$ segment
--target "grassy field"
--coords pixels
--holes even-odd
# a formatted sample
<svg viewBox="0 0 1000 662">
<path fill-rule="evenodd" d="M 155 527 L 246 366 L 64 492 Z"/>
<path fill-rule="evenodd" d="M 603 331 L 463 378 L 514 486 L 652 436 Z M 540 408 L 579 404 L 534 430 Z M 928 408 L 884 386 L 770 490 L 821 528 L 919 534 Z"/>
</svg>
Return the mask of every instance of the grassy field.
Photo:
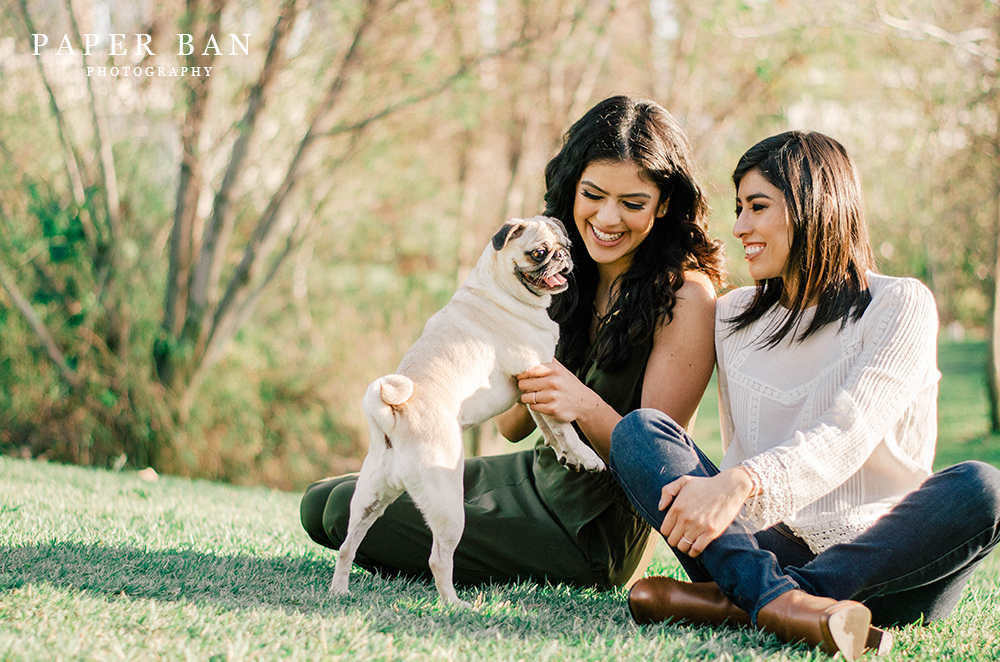
<svg viewBox="0 0 1000 662">
<path fill-rule="evenodd" d="M 441 607 L 430 584 L 376 578 L 356 569 L 348 598 L 327 595 L 335 555 L 309 542 L 297 522 L 298 495 L 166 477 L 150 482 L 133 473 L 116 473 L 0 458 L 0 660 L 656 660 L 818 660 L 826 657 L 803 647 L 788 647 L 761 633 L 728 629 L 703 629 L 669 625 L 639 628 L 629 619 L 622 590 L 606 593 L 532 584 L 461 590 L 460 594 L 476 606 L 470 611 Z M 974 575 L 956 614 L 941 623 L 898 629 L 894 652 L 884 660 L 1000 660 L 1000 555 L 994 554 Z M 999 442 L 985 435 L 985 402 L 979 392 L 982 346 L 967 344 L 942 347 L 941 456 L 948 463 L 972 457 L 997 463 Z M 683 576 L 667 550 L 661 544 L 650 572 Z M 698 426 L 708 436 L 714 403 L 707 399 Z"/>
</svg>

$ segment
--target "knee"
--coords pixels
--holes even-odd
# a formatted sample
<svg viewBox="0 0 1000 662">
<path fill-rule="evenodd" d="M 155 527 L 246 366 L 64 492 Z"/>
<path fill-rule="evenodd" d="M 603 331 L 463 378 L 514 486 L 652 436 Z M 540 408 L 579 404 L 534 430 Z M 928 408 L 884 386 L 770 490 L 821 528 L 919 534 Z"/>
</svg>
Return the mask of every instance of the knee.
<svg viewBox="0 0 1000 662">
<path fill-rule="evenodd" d="M 350 516 L 350 508 L 356 485 L 356 481 L 339 483 L 330 493 L 327 502 L 323 517 L 323 528 L 331 542 L 339 549 L 347 534 Z"/>
<path fill-rule="evenodd" d="M 659 455 L 661 451 L 655 450 L 666 444 L 674 444 L 678 443 L 688 446 L 686 434 L 682 427 L 661 411 L 650 408 L 633 410 L 617 424 L 612 433 L 610 447 L 610 459 L 612 467 L 620 471 L 628 472 L 634 465 L 643 466 L 647 464 L 651 456 Z"/>
<path fill-rule="evenodd" d="M 337 482 L 331 485 L 331 481 L 321 481 L 308 487 L 300 502 L 300 522 L 312 541 L 337 550 L 342 543 L 347 530 L 350 508 L 350 502 L 354 489 L 354 481 Z"/>
<path fill-rule="evenodd" d="M 1000 520 L 1000 470 L 989 464 L 978 461 L 966 461 L 948 468 L 942 471 L 940 475 L 946 475 L 959 484 L 955 491 L 961 495 L 961 499 L 968 513 L 973 516 L 984 517 L 995 523 Z"/>
<path fill-rule="evenodd" d="M 976 461 L 963 462 L 958 466 L 963 468 L 970 492 L 970 496 L 978 501 L 980 508 L 994 515 L 994 518 L 1000 518 L 1000 470 L 993 466 L 984 462 Z"/>
<path fill-rule="evenodd" d="M 308 487 L 300 502 L 300 521 L 303 527 L 312 540 L 321 544 L 325 543 L 326 535 L 322 527 L 323 514 L 326 504 L 327 491 L 321 488 L 323 484 L 319 482 L 313 484 Z"/>
</svg>

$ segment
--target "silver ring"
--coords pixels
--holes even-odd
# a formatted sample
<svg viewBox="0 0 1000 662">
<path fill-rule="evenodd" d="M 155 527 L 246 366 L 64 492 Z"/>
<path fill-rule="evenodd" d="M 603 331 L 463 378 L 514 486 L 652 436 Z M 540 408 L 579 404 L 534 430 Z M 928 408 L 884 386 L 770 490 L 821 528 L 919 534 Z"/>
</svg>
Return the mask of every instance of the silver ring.
<svg viewBox="0 0 1000 662">
<path fill-rule="evenodd" d="M 685 537 L 682 536 L 681 541 L 684 542 L 688 543 L 689 545 L 693 545 L 694 543 L 694 542 L 689 540 Z"/>
<path fill-rule="evenodd" d="M 533 392 L 532 393 L 532 404 L 535 405 L 537 404 L 537 392 L 535 391 Z"/>
</svg>

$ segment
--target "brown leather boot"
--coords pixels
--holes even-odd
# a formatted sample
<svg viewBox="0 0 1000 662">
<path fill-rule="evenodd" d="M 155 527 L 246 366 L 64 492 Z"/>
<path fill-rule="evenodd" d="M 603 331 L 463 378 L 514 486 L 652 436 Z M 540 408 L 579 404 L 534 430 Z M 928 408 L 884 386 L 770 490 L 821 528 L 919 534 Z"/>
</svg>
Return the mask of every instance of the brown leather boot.
<svg viewBox="0 0 1000 662">
<path fill-rule="evenodd" d="M 688 583 L 665 577 L 646 577 L 635 583 L 629 593 L 628 598 L 629 609 L 635 621 L 640 625 L 658 623 L 670 619 L 676 622 L 686 621 L 693 624 L 714 626 L 726 624 L 734 627 L 751 625 L 750 615 L 735 605 L 713 582 L 697 583 Z M 892 649 L 893 635 L 889 632 L 870 625 L 864 649 L 878 655 L 887 653 Z"/>
<path fill-rule="evenodd" d="M 646 577 L 635 583 L 629 593 L 628 602 L 632 616 L 638 624 L 658 623 L 670 619 L 674 621 L 686 621 L 696 625 L 751 625 L 750 615 L 735 605 L 713 582 L 697 583 L 682 582 L 668 577 Z"/>
<path fill-rule="evenodd" d="M 867 607 L 855 601 L 817 597 L 796 589 L 783 593 L 760 609 L 757 616 L 757 625 L 759 629 L 775 634 L 780 639 L 787 642 L 803 642 L 814 647 L 819 647 L 825 652 L 832 655 L 839 652 L 849 661 L 855 660 L 865 652 L 869 634 L 871 615 Z"/>
</svg>

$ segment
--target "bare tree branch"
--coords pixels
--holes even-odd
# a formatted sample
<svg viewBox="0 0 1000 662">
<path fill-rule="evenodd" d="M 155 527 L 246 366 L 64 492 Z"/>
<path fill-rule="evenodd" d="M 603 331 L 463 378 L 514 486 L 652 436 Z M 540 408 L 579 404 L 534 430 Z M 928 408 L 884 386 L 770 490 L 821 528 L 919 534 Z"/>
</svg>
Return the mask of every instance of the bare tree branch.
<svg viewBox="0 0 1000 662">
<path fill-rule="evenodd" d="M 58 370 L 61 377 L 72 389 L 79 389 L 83 384 L 81 378 L 69 365 L 64 355 L 57 345 L 42 321 L 8 273 L 4 264 L 0 261 L 0 285 L 10 296 L 15 306 L 25 318 L 45 350 L 49 358 Z"/>
<path fill-rule="evenodd" d="M 173 226 L 171 230 L 169 271 L 165 296 L 163 328 L 174 337 L 180 336 L 185 321 L 188 303 L 189 281 L 193 257 L 193 234 L 198 202 L 203 184 L 201 156 L 199 148 L 211 86 L 212 78 L 208 75 L 188 78 L 188 99 L 186 116 L 182 128 L 182 155 Z M 226 0 L 213 0 L 204 32 L 206 42 L 207 36 L 217 32 L 221 21 L 221 14 Z M 187 0 L 183 31 L 193 34 L 193 25 L 200 11 L 199 0 Z M 187 66 L 201 69 L 211 64 L 214 56 L 197 53 L 195 48 L 187 57 Z"/>
<path fill-rule="evenodd" d="M 373 23 L 379 0 L 367 0 L 351 43 L 342 58 L 337 73 L 327 90 L 324 100 L 313 112 L 307 131 L 301 140 L 284 176 L 282 183 L 272 196 L 268 206 L 258 220 L 241 260 L 217 309 L 208 338 L 208 345 L 224 342 L 235 332 L 234 317 L 240 305 L 238 300 L 244 298 L 256 272 L 267 256 L 264 249 L 275 231 L 280 214 L 298 180 L 307 157 L 317 140 L 328 132 L 327 125 L 347 80 L 358 64 L 360 44 Z"/>
<path fill-rule="evenodd" d="M 191 400 L 206 372 L 221 356 L 225 343 L 251 316 L 261 296 L 287 260 L 304 242 L 309 232 L 316 223 L 317 214 L 300 214 L 295 217 L 292 227 L 286 236 L 282 249 L 271 261 L 265 273 L 252 291 L 240 305 L 239 309 L 228 320 L 231 327 L 219 330 L 205 350 L 204 359 L 195 371 L 185 393 L 182 397 L 185 406 L 189 405 Z M 358 151 L 363 132 L 359 130 L 351 136 L 351 141 L 347 149 L 328 167 L 332 172 L 344 166 Z M 333 178 L 327 177 L 321 184 L 321 191 L 312 197 L 325 198 L 334 187 Z"/>
<path fill-rule="evenodd" d="M 998 58 L 998 48 L 988 43 L 993 38 L 993 31 L 987 27 L 967 29 L 957 33 L 950 32 L 935 24 L 913 18 L 899 18 L 891 15 L 886 11 L 882 0 L 875 0 L 876 19 L 872 21 L 846 21 L 839 19 L 828 19 L 798 20 L 793 23 L 783 23 L 779 21 L 772 21 L 760 26 L 747 26 L 731 23 L 727 28 L 733 36 L 740 39 L 758 39 L 773 36 L 785 31 L 809 28 L 847 28 L 882 34 L 884 30 L 883 26 L 890 28 L 903 37 L 918 40 L 929 39 L 940 42 L 980 58 Z"/>
<path fill-rule="evenodd" d="M 245 320 L 252 311 L 256 301 L 273 279 L 289 256 L 301 245 L 307 232 L 316 224 L 316 214 L 301 214 L 296 216 L 293 225 L 286 238 L 283 250 L 272 259 L 270 266 L 249 298 L 241 307 L 240 315 Z M 336 172 L 353 158 L 357 154 L 363 133 L 360 129 L 351 136 L 351 142 L 347 148 L 329 167 L 329 171 Z M 314 197 L 325 198 L 334 187 L 334 178 L 326 177 L 321 184 L 321 191 Z"/>
<path fill-rule="evenodd" d="M 223 259 L 231 237 L 234 221 L 230 200 L 236 181 L 243 169 L 249 146 L 255 133 L 261 112 L 266 104 L 284 59 L 285 47 L 299 11 L 297 0 L 285 0 L 272 32 L 266 57 L 257 81 L 250 92 L 244 116 L 238 124 L 238 132 L 225 173 L 213 203 L 212 214 L 205 228 L 199 261 L 191 286 L 189 318 L 202 325 L 205 310 L 217 302 Z"/>
<path fill-rule="evenodd" d="M 610 28 L 617 9 L 615 0 L 611 0 L 601 20 L 597 21 L 597 33 L 591 43 L 591 49 L 586 61 L 588 63 L 574 93 L 571 106 L 567 115 L 567 120 L 582 116 L 589 105 L 592 94 L 604 64 L 609 54 L 614 35 Z"/>
<path fill-rule="evenodd" d="M 272 253 L 282 230 L 280 221 L 283 217 L 283 211 L 299 181 L 308 156 L 320 139 L 341 135 L 351 135 L 355 145 L 360 132 L 373 123 L 401 110 L 441 93 L 482 62 L 518 48 L 539 37 L 526 35 L 502 48 L 462 62 L 455 71 L 435 85 L 391 103 L 359 120 L 332 124 L 344 86 L 361 62 L 360 46 L 384 8 L 380 0 L 367 0 L 351 42 L 341 58 L 337 72 L 328 87 L 324 99 L 312 112 L 308 126 L 287 168 L 282 182 L 272 195 L 269 204 L 256 223 L 241 260 L 230 279 L 202 343 L 197 346 L 194 372 L 199 375 L 217 360 L 223 348 L 252 311 L 256 301 L 294 247 L 301 242 L 301 218 L 295 225 L 291 233 L 285 236 L 284 250 L 272 260 Z M 196 389 L 199 376 L 186 389 L 181 401 L 187 400 Z"/>
<path fill-rule="evenodd" d="M 612 33 L 610 29 L 616 10 L 616 0 L 599 3 L 595 2 L 591 5 L 589 14 L 596 29 L 586 40 L 588 49 L 585 55 L 569 62 L 581 71 L 574 81 L 568 73 L 569 66 L 554 65 L 557 72 L 548 72 L 539 84 L 547 90 L 536 95 L 515 94 L 508 103 L 511 109 L 509 121 L 506 195 L 500 210 L 498 221 L 526 213 L 524 208 L 529 182 L 535 175 L 527 171 L 524 166 L 538 156 L 538 147 L 544 144 L 546 150 L 556 140 L 570 120 L 582 114 L 590 102 L 590 98 L 610 49 Z M 571 7 L 560 10 L 560 18 L 550 30 L 557 38 L 548 42 L 549 49 L 542 53 L 533 53 L 532 44 L 525 47 L 521 55 L 520 72 L 530 71 L 532 62 L 543 60 L 558 62 L 569 58 L 561 54 L 568 41 L 573 38 L 574 30 L 584 11 Z M 532 24 L 531 3 L 524 3 L 521 33 L 525 40 Z M 546 110 L 539 113 L 539 104 L 542 99 L 549 100 Z"/>
<path fill-rule="evenodd" d="M 449 75 L 437 84 L 424 90 L 419 93 L 407 96 L 380 109 L 360 119 L 338 123 L 331 128 L 324 136 L 331 137 L 354 132 L 367 128 L 370 124 L 383 119 L 399 111 L 441 94 L 484 62 L 504 55 L 525 46 L 535 40 L 538 36 L 526 36 L 515 40 L 503 47 L 464 61 Z"/>
<path fill-rule="evenodd" d="M 69 187 L 79 211 L 81 221 L 87 240 L 92 243 L 97 239 L 96 229 L 87 202 L 85 191 L 87 185 L 83 178 L 84 168 L 82 159 L 72 140 L 70 129 L 56 97 L 40 56 L 36 55 L 34 59 L 47 95 L 50 110 L 53 115 L 63 153 L 63 163 Z M 38 34 L 27 8 L 27 0 L 20 0 L 18 4 L 20 14 L 29 35 Z"/>
<path fill-rule="evenodd" d="M 92 77 L 84 76 L 88 92 L 91 116 L 94 127 L 93 137 L 95 150 L 97 154 L 103 192 L 104 210 L 109 229 L 112 263 L 114 263 L 116 254 L 120 247 L 121 232 L 120 221 L 120 203 L 117 176 L 112 147 L 104 115 L 98 111 L 97 101 L 92 82 Z M 82 55 L 81 63 L 86 73 L 87 57 L 71 0 L 65 0 L 66 8 L 69 16 L 71 28 Z"/>
<path fill-rule="evenodd" d="M 989 42 L 995 35 L 994 31 L 986 27 L 969 29 L 958 33 L 952 33 L 936 25 L 912 18 L 902 19 L 889 15 L 885 9 L 882 0 L 876 0 L 875 7 L 880 22 L 906 36 L 919 39 L 928 38 L 944 43 L 955 48 L 963 50 L 979 58 L 989 58 L 996 59 L 998 55 L 998 47 L 983 42 Z"/>
<path fill-rule="evenodd" d="M 744 72 L 737 91 L 729 97 L 729 102 L 718 106 L 711 114 L 712 121 L 709 125 L 717 132 L 719 125 L 734 115 L 747 100 L 758 96 L 768 90 L 770 83 L 762 77 L 754 67 Z M 788 71 L 791 66 L 803 59 L 803 53 L 796 47 L 782 60 L 780 64 L 774 67 L 775 71 L 781 72 Z"/>
</svg>

